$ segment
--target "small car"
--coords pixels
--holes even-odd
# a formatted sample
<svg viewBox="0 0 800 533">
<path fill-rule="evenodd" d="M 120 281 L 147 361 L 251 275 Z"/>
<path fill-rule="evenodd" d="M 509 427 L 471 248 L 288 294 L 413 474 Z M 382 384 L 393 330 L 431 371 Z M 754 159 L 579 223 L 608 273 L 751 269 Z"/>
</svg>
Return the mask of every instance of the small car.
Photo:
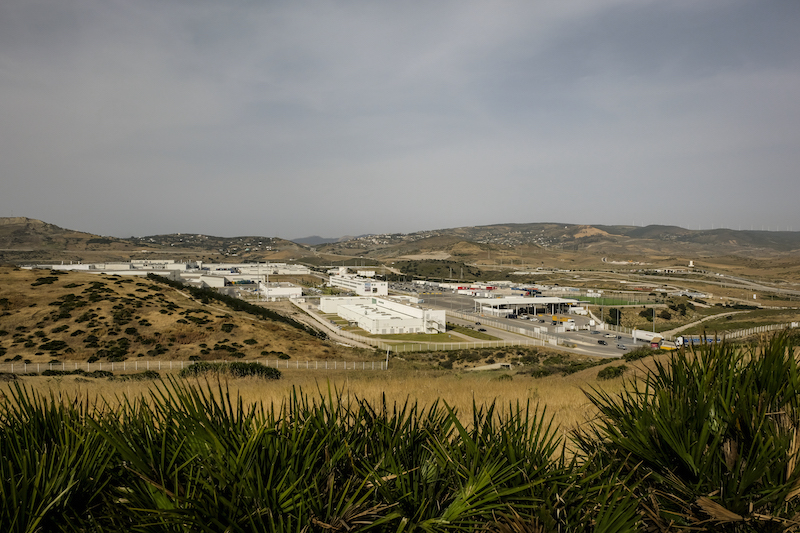
<svg viewBox="0 0 800 533">
<path fill-rule="evenodd" d="M 601 345 L 608 345 L 607 341 L 601 339 L 596 342 Z"/>
<path fill-rule="evenodd" d="M 617 348 L 621 350 L 625 350 L 628 348 L 623 344 L 617 344 Z"/>
</svg>

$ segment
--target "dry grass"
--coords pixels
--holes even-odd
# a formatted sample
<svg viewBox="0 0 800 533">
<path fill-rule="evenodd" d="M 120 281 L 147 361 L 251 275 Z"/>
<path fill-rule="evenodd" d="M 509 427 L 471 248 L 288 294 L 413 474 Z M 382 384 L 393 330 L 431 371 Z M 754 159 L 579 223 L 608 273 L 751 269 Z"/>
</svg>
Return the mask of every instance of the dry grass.
<svg viewBox="0 0 800 533">
<path fill-rule="evenodd" d="M 538 404 L 546 409 L 563 433 L 588 422 L 596 413 L 582 392 L 592 387 L 614 392 L 621 389 L 623 380 L 598 381 L 596 377 L 598 369 L 594 368 L 568 376 L 551 376 L 535 379 L 528 376 L 494 372 L 465 372 L 419 371 L 399 369 L 387 371 L 331 371 L 281 370 L 283 379 L 268 382 L 255 378 L 233 379 L 227 382 L 231 394 L 240 396 L 246 404 L 259 403 L 281 405 L 297 388 L 315 398 L 321 394 L 327 397 L 329 391 L 340 391 L 344 399 L 362 398 L 372 405 L 379 405 L 384 396 L 389 404 L 411 402 L 430 407 L 435 401 L 445 402 L 460 413 L 466 423 L 471 417 L 473 404 L 480 406 L 495 402 L 502 412 L 510 405 Z M 21 378 L 26 386 L 46 394 L 53 392 L 66 399 L 87 398 L 98 404 L 107 403 L 113 408 L 123 396 L 135 398 L 146 394 L 159 384 L 150 380 L 142 382 L 84 378 L 71 376 L 57 377 L 39 377 Z M 8 394 L 11 383 L 0 383 L 0 395 Z"/>
</svg>

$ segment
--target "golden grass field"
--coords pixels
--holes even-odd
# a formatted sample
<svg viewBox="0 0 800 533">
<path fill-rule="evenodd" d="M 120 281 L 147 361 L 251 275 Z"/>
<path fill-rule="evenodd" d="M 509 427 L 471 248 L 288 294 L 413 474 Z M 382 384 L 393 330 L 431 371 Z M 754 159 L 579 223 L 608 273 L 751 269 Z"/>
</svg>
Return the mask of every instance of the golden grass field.
<svg viewBox="0 0 800 533">
<path fill-rule="evenodd" d="M 473 404 L 480 406 L 494 403 L 503 411 L 510 405 L 540 405 L 564 434 L 591 420 L 595 413 L 583 391 L 595 388 L 614 393 L 622 389 L 623 378 L 601 381 L 596 378 L 598 367 L 566 376 L 555 375 L 539 378 L 494 371 L 490 372 L 421 371 L 396 368 L 385 371 L 332 371 L 281 370 L 282 378 L 273 382 L 257 378 L 223 379 L 223 383 L 233 396 L 240 396 L 245 404 L 279 405 L 298 389 L 315 399 L 339 391 L 344 399 L 362 399 L 377 407 L 384 396 L 389 405 L 407 402 L 428 406 L 439 400 L 457 410 L 466 424 L 470 422 Z M 100 405 L 106 403 L 113 408 L 122 397 L 137 398 L 160 386 L 167 386 L 158 381 L 126 381 L 102 379 L 87 379 L 75 376 L 53 377 L 36 376 L 20 378 L 17 382 L 46 395 L 52 392 L 65 400 L 82 399 Z M 12 382 L 0 382 L 0 395 L 10 394 Z M 627 376 L 634 377 L 638 365 L 629 365 Z M 161 373 L 166 382 L 171 374 Z M 197 386 L 206 386 L 202 379 Z"/>
</svg>

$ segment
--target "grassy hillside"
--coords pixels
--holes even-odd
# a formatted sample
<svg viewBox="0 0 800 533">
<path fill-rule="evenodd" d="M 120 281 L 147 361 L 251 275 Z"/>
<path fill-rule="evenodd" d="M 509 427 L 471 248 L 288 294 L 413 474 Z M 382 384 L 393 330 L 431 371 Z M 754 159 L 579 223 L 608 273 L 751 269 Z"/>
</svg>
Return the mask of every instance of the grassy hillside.
<svg viewBox="0 0 800 533">
<path fill-rule="evenodd" d="M 186 360 L 196 356 L 202 360 L 263 358 L 265 352 L 274 358 L 277 351 L 293 358 L 350 358 L 354 352 L 340 345 L 319 339 L 299 329 L 277 321 L 259 318 L 230 308 L 219 302 L 204 303 L 190 297 L 188 293 L 148 279 L 99 275 L 87 273 L 68 273 L 0 267 L 0 361 L 49 362 L 53 360 L 84 361 L 99 357 L 100 362 L 142 358 Z"/>
</svg>

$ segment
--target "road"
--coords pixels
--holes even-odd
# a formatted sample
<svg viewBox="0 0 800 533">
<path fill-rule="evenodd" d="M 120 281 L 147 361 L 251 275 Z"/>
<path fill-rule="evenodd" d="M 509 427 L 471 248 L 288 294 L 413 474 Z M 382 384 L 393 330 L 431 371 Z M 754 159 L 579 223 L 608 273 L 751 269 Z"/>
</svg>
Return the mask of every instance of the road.
<svg viewBox="0 0 800 533">
<path fill-rule="evenodd" d="M 534 320 L 483 317 L 474 313 L 474 300 L 471 296 L 440 292 L 420 293 L 419 297 L 424 299 L 424 306 L 474 315 L 474 320 L 460 319 L 448 314 L 448 322 L 485 328 L 487 333 L 503 340 L 519 341 L 530 337 L 491 326 L 487 322 L 494 322 L 512 327 L 531 330 L 544 328 L 548 336 L 558 339 L 558 349 L 578 354 L 609 358 L 622 356 L 626 350 L 617 349 L 617 344 L 624 344 L 628 350 L 637 347 L 630 336 L 624 336 L 620 339 L 604 337 L 605 332 L 594 334 L 590 333 L 589 318 L 573 315 L 568 316 L 576 320 L 577 331 L 556 332 L 551 320 L 552 315 L 541 316 Z M 607 341 L 607 345 L 598 344 L 599 340 Z M 574 346 L 563 346 L 564 342 Z M 482 322 L 479 327 L 476 322 Z"/>
</svg>

